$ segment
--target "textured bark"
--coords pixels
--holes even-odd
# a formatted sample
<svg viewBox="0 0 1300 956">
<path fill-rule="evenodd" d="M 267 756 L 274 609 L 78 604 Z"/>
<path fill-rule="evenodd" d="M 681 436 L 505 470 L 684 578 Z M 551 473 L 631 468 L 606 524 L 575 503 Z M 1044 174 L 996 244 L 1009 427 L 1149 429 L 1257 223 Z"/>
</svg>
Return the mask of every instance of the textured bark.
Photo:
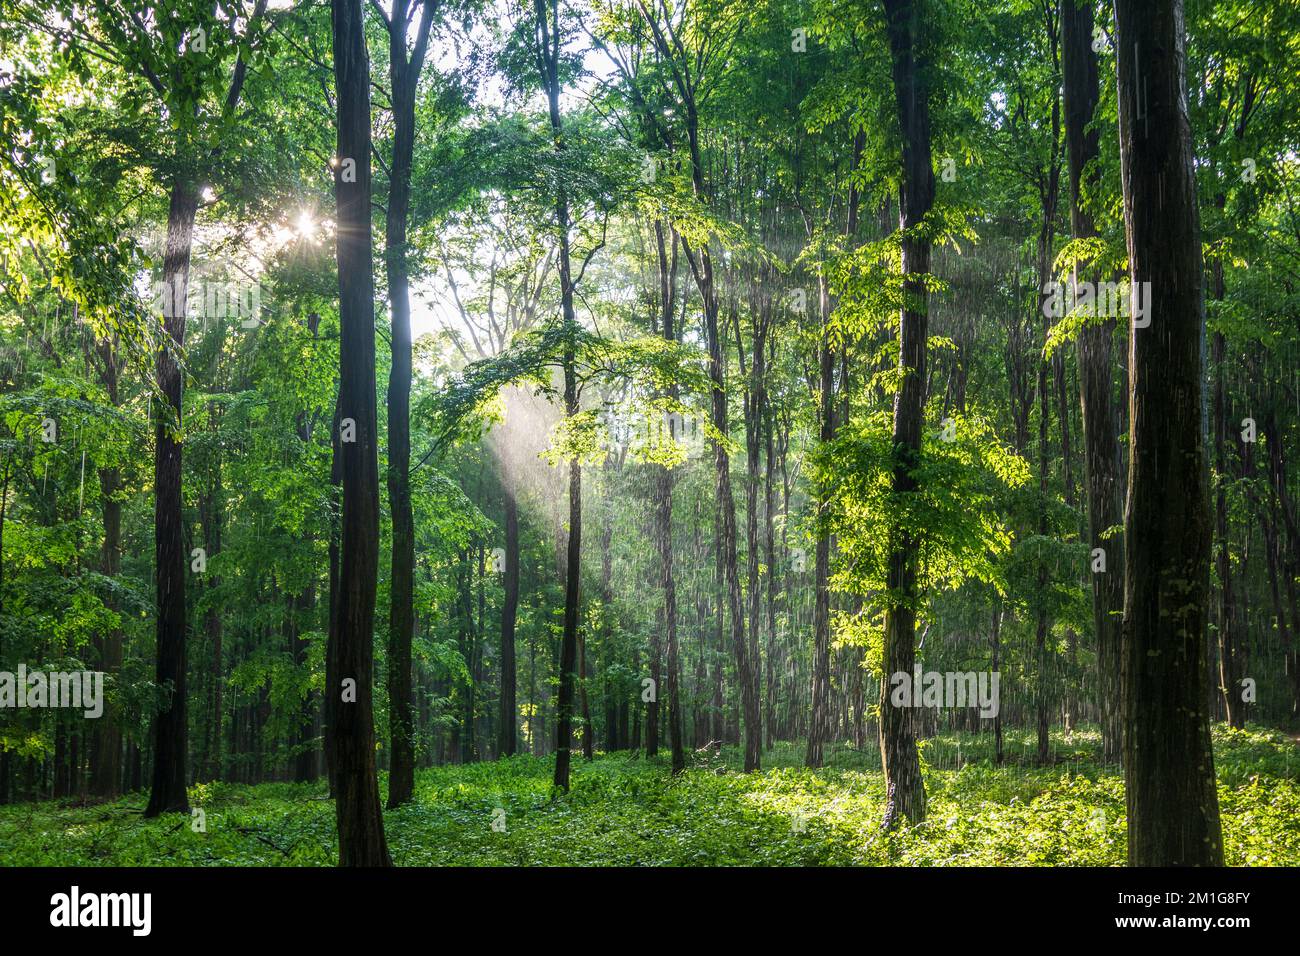
<svg viewBox="0 0 1300 956">
<path fill-rule="evenodd" d="M 894 494 L 914 493 L 918 486 L 913 471 L 919 460 L 925 399 L 927 328 L 927 295 L 922 278 L 930 268 L 930 243 L 914 232 L 934 201 L 934 178 L 931 164 L 928 59 L 925 50 L 920 6 L 913 0 L 885 0 L 894 89 L 903 145 L 900 214 L 904 303 L 901 311 L 899 368 L 904 378 L 895 399 L 893 438 L 896 460 L 892 481 Z M 893 706 L 889 695 L 891 673 L 912 673 L 915 656 L 915 621 L 918 596 L 915 542 L 905 530 L 894 529 L 889 544 L 887 583 L 890 593 L 901 596 L 886 608 L 884 643 L 884 679 L 881 684 L 880 715 L 881 754 L 889 801 L 886 824 L 891 824 L 900 814 L 914 823 L 925 818 L 926 798 L 909 711 Z"/>
<path fill-rule="evenodd" d="M 388 21 L 390 74 L 394 134 L 385 233 L 386 274 L 391 313 L 391 366 L 388 387 L 388 455 L 387 486 L 392 527 L 388 669 L 391 738 L 388 805 L 391 809 L 411 800 L 414 788 L 414 728 L 412 704 L 412 642 L 414 630 L 414 523 L 410 489 L 410 399 L 412 361 L 407 234 L 415 125 L 415 95 L 428 41 L 434 0 L 423 0 L 416 44 L 408 62 L 407 40 L 410 0 L 395 0 Z"/>
<path fill-rule="evenodd" d="M 163 318 L 165 344 L 156 359 L 156 385 L 164 400 L 155 429 L 155 577 L 157 608 L 156 636 L 157 642 L 156 681 L 165 696 L 154 725 L 155 747 L 151 796 L 144 815 L 149 818 L 165 812 L 189 812 L 187 793 L 187 712 L 186 689 L 187 664 L 185 591 L 187 566 L 183 540 L 182 495 L 182 449 L 180 440 L 183 376 L 179 361 L 185 333 L 185 318 L 193 227 L 198 201 L 197 189 L 189 180 L 179 179 L 172 189 L 169 209 L 163 279 L 172 301 Z"/>
<path fill-rule="evenodd" d="M 371 208 L 369 70 L 360 0 L 332 0 L 334 70 L 338 112 L 337 154 L 341 162 L 335 178 L 337 213 L 337 259 L 340 295 L 340 372 L 338 406 L 340 420 L 355 422 L 355 441 L 339 442 L 342 484 L 341 557 L 335 614 L 327 654 L 327 717 L 331 727 L 340 866 L 391 866 L 385 837 L 376 771 L 373 718 L 373 633 L 378 559 L 379 517 Z M 355 701 L 344 702 L 342 693 L 344 680 L 355 681 Z M 355 183 L 343 175 L 349 159 L 355 163 Z"/>
<path fill-rule="evenodd" d="M 1130 457 L 1125 529 L 1126 539 L 1123 690 L 1125 723 L 1124 748 L 1128 819 L 1128 858 L 1131 865 L 1223 865 L 1223 851 L 1206 701 L 1205 656 L 1211 537 L 1206 439 L 1203 270 L 1185 77 L 1184 22 L 1181 0 L 1115 0 L 1119 118 L 1125 223 L 1132 282 L 1151 282 L 1149 326 L 1130 330 Z"/>
<path fill-rule="evenodd" d="M 553 784 L 564 792 L 569 789 L 576 663 L 578 648 L 577 636 L 580 592 L 582 509 L 581 465 L 576 458 L 569 462 L 569 522 L 565 580 L 565 603 L 561 644 L 559 685 L 556 707 L 556 760 Z M 547 95 L 553 149 L 558 153 L 565 149 L 559 103 L 560 83 L 559 62 L 562 39 L 559 34 L 558 0 L 534 0 L 538 43 L 538 61 Z M 562 314 L 566 329 L 572 334 L 577 328 L 570 251 L 570 215 L 566 191 L 560 182 L 553 200 L 558 238 L 558 268 L 560 281 Z M 571 337 L 563 355 L 565 417 L 573 417 L 580 410 L 573 341 Z"/>
</svg>

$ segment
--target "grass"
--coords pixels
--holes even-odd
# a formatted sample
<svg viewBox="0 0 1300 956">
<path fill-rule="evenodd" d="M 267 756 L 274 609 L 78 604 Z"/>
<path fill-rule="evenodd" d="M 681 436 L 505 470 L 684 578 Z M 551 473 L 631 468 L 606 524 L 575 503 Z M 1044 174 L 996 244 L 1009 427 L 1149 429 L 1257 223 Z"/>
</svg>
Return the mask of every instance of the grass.
<svg viewBox="0 0 1300 956">
<path fill-rule="evenodd" d="M 404 866 L 976 865 L 1122 865 L 1125 858 L 1125 811 L 1122 778 L 1116 768 L 1098 766 L 1096 731 L 1054 736 L 1055 765 L 1033 766 L 1031 734 L 1012 731 L 1007 736 L 1007 763 L 995 767 L 988 738 L 952 733 L 926 741 L 922 750 L 930 811 L 924 824 L 884 834 L 880 829 L 885 797 L 878 754 L 831 747 L 825 769 L 804 769 L 800 744 L 781 744 L 764 755 L 764 771 L 749 776 L 739 772 L 739 754 L 699 755 L 684 776 L 673 780 L 664 761 L 622 754 L 601 755 L 593 762 L 575 761 L 571 793 L 554 798 L 550 788 L 551 759 L 522 756 L 502 761 L 419 771 L 415 803 L 384 815 L 392 859 Z M 191 804 L 204 810 L 206 832 L 194 832 L 191 819 L 176 815 L 147 821 L 139 815 L 146 799 L 141 793 L 99 805 L 22 804 L 0 807 L 0 864 L 33 866 L 158 865 L 205 866 L 328 866 L 336 861 L 333 808 L 322 785 L 216 783 L 191 788 Z M 1213 736 L 1227 861 L 1231 865 L 1300 865 L 1300 752 L 1293 741 L 1275 730 L 1217 728 Z"/>
</svg>

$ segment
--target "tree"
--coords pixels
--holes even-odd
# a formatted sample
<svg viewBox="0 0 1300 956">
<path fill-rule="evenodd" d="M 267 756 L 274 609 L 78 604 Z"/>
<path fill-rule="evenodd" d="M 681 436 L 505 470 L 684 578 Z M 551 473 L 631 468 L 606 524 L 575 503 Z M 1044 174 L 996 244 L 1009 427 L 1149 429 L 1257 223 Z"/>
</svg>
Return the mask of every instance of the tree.
<svg viewBox="0 0 1300 956">
<path fill-rule="evenodd" d="M 731 480 L 724 354 L 719 320 L 720 298 L 711 247 L 718 227 L 708 221 L 709 186 L 706 182 L 699 112 L 717 87 L 717 69 L 745 28 L 745 13 L 731 4 L 686 3 L 672 13 L 665 5 L 649 6 L 639 0 L 636 5 L 652 34 L 655 49 L 666 70 L 660 70 L 659 79 L 666 101 L 677 104 L 684 119 L 692 198 L 697 205 L 695 228 L 681 230 L 682 246 L 701 298 L 710 373 L 713 382 L 711 422 L 715 437 L 714 454 L 722 583 L 741 698 L 745 740 L 745 772 L 754 772 L 761 767 L 762 732 L 757 683 L 757 664 L 747 643 L 737 551 L 736 509 Z M 691 50 L 682 42 L 683 35 L 697 48 Z"/>
<path fill-rule="evenodd" d="M 407 227 L 415 133 L 415 97 L 427 48 L 433 16 L 441 0 L 397 0 L 388 14 L 379 11 L 389 36 L 389 63 L 394 131 L 386 212 L 385 249 L 388 291 L 392 316 L 392 362 L 388 386 L 388 493 L 393 525 L 391 565 L 388 676 L 390 708 L 391 749 L 388 805 L 391 809 L 411 800 L 414 788 L 414 731 L 412 711 L 411 647 L 414 628 L 414 592 L 415 532 L 410 490 L 410 401 L 412 364 Z M 420 16 L 414 48 L 408 54 L 407 39 L 410 23 L 418 8 Z"/>
<path fill-rule="evenodd" d="M 1139 283 L 1151 284 L 1149 324 L 1130 328 L 1129 394 L 1131 441 L 1125 527 L 1126 554 L 1123 669 L 1124 753 L 1130 865 L 1223 865 L 1223 849 L 1207 710 L 1206 630 L 1209 610 L 1210 522 L 1205 394 L 1205 323 L 1202 256 L 1185 77 L 1184 21 L 1182 0 L 1116 0 L 1118 98 L 1125 223 L 1133 296 L 1140 295 Z"/>
<path fill-rule="evenodd" d="M 927 296 L 924 277 L 930 269 L 930 244 L 923 221 L 934 200 L 934 178 L 931 164 L 927 27 L 921 0 L 884 0 L 900 134 L 902 138 L 902 170 L 899 223 L 902 236 L 903 304 L 900 317 L 899 366 L 902 382 L 894 404 L 894 440 L 896 459 L 893 478 L 894 493 L 904 495 L 915 492 L 918 486 L 914 471 L 920 451 L 926 386 Z M 914 823 L 925 817 L 926 797 L 909 714 L 890 702 L 889 681 L 882 682 L 880 730 L 882 760 L 892 809 Z M 895 532 L 890 542 L 888 585 L 891 600 L 885 618 L 884 675 L 913 672 L 917 600 L 916 557 L 908 532 Z"/>
<path fill-rule="evenodd" d="M 1104 760 L 1118 763 L 1122 749 L 1122 712 L 1120 689 L 1123 594 L 1123 542 L 1104 535 L 1122 522 L 1121 448 L 1117 428 L 1118 413 L 1113 400 L 1114 383 L 1112 349 L 1115 321 L 1110 316 L 1096 315 L 1079 330 L 1076 345 L 1084 436 L 1084 458 L 1090 554 L 1101 548 L 1106 570 L 1091 575 L 1093 614 L 1097 643 L 1097 664 Z M 1093 5 L 1085 0 L 1064 0 L 1061 12 L 1064 119 L 1069 168 L 1071 233 L 1075 240 L 1093 239 L 1098 233 L 1086 203 L 1095 200 L 1099 181 L 1099 132 L 1094 124 L 1099 96 L 1097 56 L 1093 49 Z M 1099 271 L 1094 268 L 1084 273 L 1084 281 L 1095 282 Z M 1076 264 L 1072 275 L 1077 286 L 1079 269 Z"/>
<path fill-rule="evenodd" d="M 337 252 L 341 334 L 338 408 L 342 486 L 341 559 L 337 606 L 330 628 L 326 684 L 327 720 L 330 727 L 340 866 L 391 866 L 384 831 L 374 754 L 372 638 L 376 596 L 379 524 L 371 204 L 369 74 L 361 0 L 332 0 L 332 28 L 338 123 L 335 186 L 337 209 Z"/>
</svg>

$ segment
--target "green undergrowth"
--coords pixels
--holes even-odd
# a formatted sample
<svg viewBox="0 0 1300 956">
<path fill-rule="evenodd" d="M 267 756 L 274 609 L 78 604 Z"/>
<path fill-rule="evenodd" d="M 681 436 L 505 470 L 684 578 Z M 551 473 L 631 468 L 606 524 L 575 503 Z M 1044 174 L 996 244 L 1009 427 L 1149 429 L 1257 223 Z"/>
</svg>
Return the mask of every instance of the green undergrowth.
<svg viewBox="0 0 1300 956">
<path fill-rule="evenodd" d="M 1100 766 L 1096 730 L 1053 734 L 1054 763 L 1037 767 L 1031 733 L 1008 732 L 1003 764 L 993 764 L 990 737 L 947 733 L 922 744 L 930 812 L 924 824 L 882 832 L 885 795 L 878 754 L 841 745 L 829 748 L 824 769 L 804 769 L 802 744 L 782 743 L 765 753 L 762 773 L 743 775 L 734 749 L 693 755 L 692 768 L 674 780 L 664 760 L 620 753 L 575 760 L 572 790 L 562 797 L 551 792 L 552 759 L 521 756 L 498 762 L 420 770 L 415 803 L 384 814 L 393 861 L 405 866 L 976 865 L 1123 865 L 1126 839 L 1123 785 L 1118 768 Z M 271 783 L 254 786 L 218 783 L 192 787 L 191 804 L 203 810 L 206 832 L 195 832 L 190 816 L 143 820 L 143 793 L 95 805 L 32 803 L 0 807 L 0 865 L 325 866 L 335 862 L 334 808 L 322 785 Z M 1231 865 L 1300 865 L 1300 750 L 1284 733 L 1257 728 L 1236 732 L 1220 726 L 1213 732 L 1227 862 Z"/>
</svg>

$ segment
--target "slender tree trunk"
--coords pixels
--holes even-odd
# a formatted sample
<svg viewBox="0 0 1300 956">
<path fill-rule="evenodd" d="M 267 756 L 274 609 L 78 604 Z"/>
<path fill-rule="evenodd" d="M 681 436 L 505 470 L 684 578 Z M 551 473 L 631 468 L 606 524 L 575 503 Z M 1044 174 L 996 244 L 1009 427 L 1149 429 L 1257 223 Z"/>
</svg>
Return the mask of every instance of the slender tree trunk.
<svg viewBox="0 0 1300 956">
<path fill-rule="evenodd" d="M 775 699 L 777 684 L 776 664 L 777 644 L 777 623 L 776 608 L 778 583 L 774 522 L 774 482 L 775 456 L 771 402 L 764 409 L 765 461 L 764 492 L 765 553 L 768 570 L 766 605 L 767 651 L 765 660 L 764 723 L 767 745 L 770 750 L 775 744 L 776 722 Z"/>
<path fill-rule="evenodd" d="M 681 707 L 679 646 L 676 583 L 674 572 L 672 542 L 672 498 L 673 476 L 668 468 L 660 467 L 656 476 L 657 522 L 656 536 L 659 550 L 664 598 L 664 619 L 667 650 L 667 674 L 668 718 L 672 774 L 679 774 L 685 769 L 683 742 L 683 718 Z M 677 342 L 673 324 L 675 297 L 674 284 L 677 258 L 675 233 L 671 266 L 665 245 L 663 223 L 655 221 L 658 254 L 662 335 L 667 342 Z M 675 432 L 675 419 L 669 418 L 670 437 L 674 440 L 681 438 Z M 677 398 L 676 387 L 670 387 L 670 398 Z"/>
<path fill-rule="evenodd" d="M 1125 529 L 1126 536 L 1123 693 L 1125 720 L 1124 746 L 1128 819 L 1128 857 L 1131 865 L 1223 865 L 1223 850 L 1206 700 L 1205 655 L 1211 545 L 1205 395 L 1205 325 L 1202 256 L 1185 77 L 1184 24 L 1182 0 L 1115 0 L 1119 119 L 1125 223 L 1132 282 L 1150 282 L 1148 325 L 1132 328 L 1130 344 L 1130 457 Z"/>
<path fill-rule="evenodd" d="M 584 632 L 580 630 L 578 636 L 578 663 L 579 671 L 578 680 L 582 725 L 582 747 L 584 759 L 589 761 L 594 759 L 594 726 L 591 719 L 589 701 L 586 644 L 586 637 Z"/>
<path fill-rule="evenodd" d="M 95 725 L 90 786 L 90 792 L 97 797 L 116 797 L 121 791 L 121 761 L 122 737 L 116 710 L 109 699 L 105 699 L 103 712 Z M 115 578 L 120 572 L 121 540 L 121 502 L 114 499 L 121 486 L 120 472 L 115 468 L 99 469 L 104 533 L 100 571 L 108 578 Z M 116 678 L 120 670 L 123 650 L 123 634 L 120 627 L 114 627 L 99 641 L 100 669 L 111 678 Z M 110 610 L 118 610 L 116 597 L 112 595 L 105 601 Z"/>
<path fill-rule="evenodd" d="M 828 733 L 827 710 L 830 691 L 830 602 L 829 585 L 830 535 L 819 530 L 816 540 L 814 582 L 814 642 L 812 663 L 811 710 L 805 761 L 808 767 L 817 768 L 823 765 L 823 742 Z M 834 355 L 829 332 L 830 309 L 829 292 L 824 274 L 818 276 L 819 308 L 822 330 L 819 352 L 819 377 L 820 399 L 818 408 L 819 440 L 824 447 L 833 440 L 835 432 L 834 387 Z M 827 494 L 826 490 L 819 490 L 819 507 L 824 506 Z"/>
<path fill-rule="evenodd" d="M 1213 409 L 1216 452 L 1215 457 L 1215 536 L 1218 544 L 1215 561 L 1219 587 L 1217 613 L 1217 625 L 1219 652 L 1219 687 L 1227 722 L 1234 728 L 1245 728 L 1244 704 L 1240 699 L 1240 682 L 1242 675 L 1232 580 L 1230 540 L 1228 530 L 1227 495 L 1227 414 L 1224 375 L 1226 344 L 1221 331 L 1213 335 L 1213 360 L 1215 368 L 1215 383 Z M 1222 262 L 1216 262 L 1213 270 L 1215 282 L 1215 297 L 1221 300 L 1223 296 Z"/>
<path fill-rule="evenodd" d="M 340 866 L 391 866 L 386 844 L 375 762 L 373 714 L 373 633 L 378 559 L 379 519 L 371 210 L 369 74 L 361 0 L 332 0 L 333 53 L 338 115 L 336 190 L 337 218 L 337 259 L 340 293 L 340 372 L 338 406 L 343 440 L 339 443 L 343 492 L 341 558 L 336 610 L 327 655 L 327 717 L 331 724 Z"/>
<path fill-rule="evenodd" d="M 410 432 L 409 423 L 412 362 L 407 234 L 415 122 L 415 96 L 428 39 L 434 0 L 423 0 L 417 43 L 408 63 L 409 0 L 395 0 L 388 23 L 390 73 L 394 135 L 385 234 L 385 258 L 391 313 L 391 366 L 388 387 L 388 459 L 387 482 L 392 528 L 388 670 L 391 742 L 388 808 L 394 808 L 411 800 L 414 788 L 414 728 L 412 708 L 412 642 L 414 630 L 414 522 L 409 483 L 410 461 Z"/>
<path fill-rule="evenodd" d="M 756 693 L 755 668 L 746 639 L 742 595 L 738 569 L 736 511 L 730 475 L 730 456 L 723 442 L 714 442 L 715 485 L 717 500 L 721 573 L 725 586 L 726 609 L 730 618 L 731 641 L 736 664 L 736 678 L 740 685 L 745 741 L 744 769 L 746 773 L 758 770 L 761 764 L 762 729 Z M 683 236 L 683 246 L 703 302 L 706 344 L 709 356 L 708 373 L 712 383 L 711 402 L 712 423 L 718 434 L 728 435 L 724 356 L 718 320 L 719 304 L 711 253 L 706 239 L 695 254 Z M 698 107 L 690 90 L 680 90 L 684 96 L 694 196 L 702 202 L 706 199 L 704 168 L 700 146 Z"/>
<path fill-rule="evenodd" d="M 508 473 L 508 466 L 503 466 L 503 484 L 506 540 L 503 579 L 504 594 L 501 625 L 501 658 L 499 744 L 499 756 L 514 756 L 517 751 L 517 677 L 515 637 L 519 594 L 519 543 L 518 508 L 512 474 Z"/>
<path fill-rule="evenodd" d="M 581 465 L 575 457 L 569 463 L 569 523 L 565 585 L 565 602 L 560 661 L 559 690 L 556 708 L 556 732 L 557 748 L 553 785 L 566 792 L 569 788 L 580 585 L 582 496 Z M 576 370 L 576 337 L 577 325 L 570 255 L 570 217 L 567 195 L 563 183 L 558 183 L 555 197 L 555 214 L 559 245 L 558 265 L 563 319 L 569 337 L 563 357 L 565 416 L 572 419 L 580 410 Z M 565 150 L 559 102 L 560 84 L 559 63 L 562 40 L 559 34 L 558 0 L 534 0 L 538 44 L 538 63 L 547 93 L 553 150 L 558 154 Z"/>
<path fill-rule="evenodd" d="M 330 511 L 329 524 L 329 578 L 328 635 L 336 634 L 339 605 L 341 558 L 340 550 L 342 493 L 342 453 L 340 437 L 341 423 L 340 407 L 336 396 L 332 428 L 331 486 L 329 492 Z M 330 710 L 332 703 L 332 690 L 337 691 L 336 680 L 327 648 L 326 669 L 326 692 L 322 697 L 321 715 L 324 729 L 324 754 L 330 798 L 336 797 L 333 735 L 334 725 Z"/>
<path fill-rule="evenodd" d="M 121 787 L 121 732 L 115 707 L 106 698 L 103 712 L 96 723 L 90 786 L 90 792 L 96 796 L 110 798 L 119 794 Z M 121 548 L 121 502 L 115 499 L 121 484 L 120 474 L 117 468 L 105 468 L 99 470 L 104 530 L 101 569 L 106 578 L 115 578 L 120 572 Z M 123 631 L 118 627 L 110 630 L 103 638 L 100 648 L 100 667 L 106 675 L 115 678 L 120 671 L 123 649 Z M 110 609 L 117 610 L 117 598 L 110 596 L 106 603 Z"/>
<path fill-rule="evenodd" d="M 919 488 L 913 470 L 919 462 L 925 398 L 928 309 L 924 279 L 930 268 L 930 242 L 915 232 L 934 201 L 934 177 L 931 169 L 928 60 L 920 8 L 913 0 L 885 0 L 893 79 L 903 147 L 900 225 L 902 232 L 903 306 L 901 311 L 899 369 L 904 379 L 895 398 L 893 440 L 897 457 L 892 480 L 894 494 L 912 494 Z M 915 542 L 906 530 L 895 528 L 889 542 L 887 582 L 890 593 L 897 596 L 886 609 L 884 643 L 884 678 L 881 684 L 881 751 L 889 801 L 887 824 L 892 824 L 900 814 L 915 824 L 925 817 L 926 798 L 909 711 L 894 706 L 890 699 L 890 674 L 912 673 L 915 656 L 915 621 L 918 596 Z"/>
<path fill-rule="evenodd" d="M 1076 347 L 1084 441 L 1085 485 L 1088 508 L 1090 553 L 1100 552 L 1104 570 L 1091 571 L 1091 584 L 1094 626 L 1096 634 L 1099 699 L 1104 762 L 1119 763 L 1122 752 L 1122 710 L 1120 688 L 1124 563 L 1123 539 L 1117 536 L 1103 540 L 1102 534 L 1122 523 L 1121 460 L 1114 390 L 1112 347 L 1115 319 L 1099 316 L 1079 330 Z M 1095 190 L 1097 176 L 1095 162 L 1099 156 L 1099 133 L 1090 127 L 1099 98 L 1098 61 L 1092 49 L 1093 5 L 1085 0 L 1065 0 L 1062 6 L 1062 55 L 1065 126 L 1071 190 L 1071 234 L 1077 239 L 1097 235 L 1093 219 L 1083 205 L 1084 193 Z M 1096 269 L 1084 277 L 1095 282 Z"/>
</svg>

